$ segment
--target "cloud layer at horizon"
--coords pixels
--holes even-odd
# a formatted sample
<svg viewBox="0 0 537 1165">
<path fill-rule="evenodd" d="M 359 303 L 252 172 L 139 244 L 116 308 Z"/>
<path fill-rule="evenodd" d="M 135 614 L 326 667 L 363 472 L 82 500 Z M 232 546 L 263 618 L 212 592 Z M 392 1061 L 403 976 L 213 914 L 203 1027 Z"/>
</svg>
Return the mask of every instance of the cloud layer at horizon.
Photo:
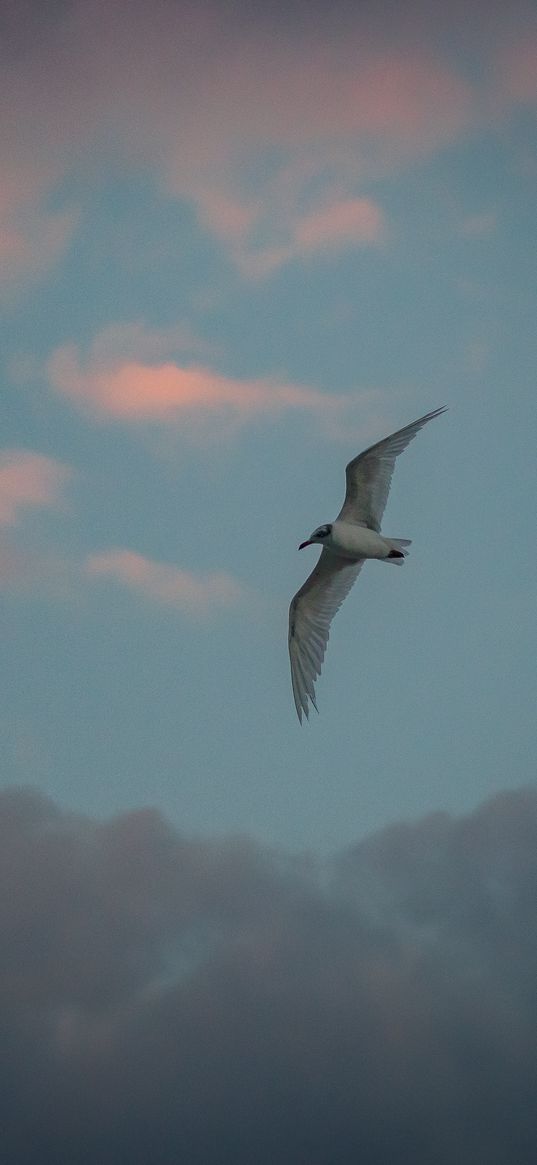
<svg viewBox="0 0 537 1165">
<path fill-rule="evenodd" d="M 469 1163 L 533 1165 L 537 1130 L 534 1105 L 537 860 L 537 792 L 527 789 L 496 796 L 465 818 L 439 813 L 386 829 L 326 860 L 271 851 L 243 837 L 200 840 L 178 833 L 154 810 L 146 809 L 101 821 L 68 813 L 31 789 L 9 789 L 0 794 L 0 888 L 3 1089 L 0 1103 L 5 1151 L 11 1160 L 87 1163 L 108 1160 L 177 1162 L 297 1162 L 371 1165 L 394 1158 L 417 1165 Z"/>
</svg>

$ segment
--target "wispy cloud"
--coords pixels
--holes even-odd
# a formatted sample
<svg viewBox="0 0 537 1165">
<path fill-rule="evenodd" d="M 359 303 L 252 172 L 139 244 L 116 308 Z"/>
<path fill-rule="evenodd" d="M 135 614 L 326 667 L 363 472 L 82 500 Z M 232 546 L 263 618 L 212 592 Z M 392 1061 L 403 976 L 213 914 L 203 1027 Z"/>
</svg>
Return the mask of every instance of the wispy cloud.
<svg viewBox="0 0 537 1165">
<path fill-rule="evenodd" d="M 79 217 L 78 212 L 70 209 L 60 212 L 47 214 L 35 212 L 30 215 L 9 217 L 0 222 L 0 295 L 14 293 L 20 286 L 37 280 L 48 272 L 51 266 L 62 258 L 73 234 Z"/>
<path fill-rule="evenodd" d="M 85 572 L 90 576 L 111 578 L 124 587 L 156 603 L 175 607 L 192 616 L 206 616 L 218 609 L 233 607 L 246 598 L 247 590 L 240 582 L 223 570 L 201 575 L 197 575 L 171 564 L 157 562 L 131 550 L 119 548 L 88 556 L 85 565 Z"/>
<path fill-rule="evenodd" d="M 7 449 L 0 452 L 0 525 L 13 526 L 17 524 L 25 510 L 36 508 L 56 508 L 64 505 L 63 490 L 73 471 L 69 467 L 51 458 L 23 449 Z"/>
<path fill-rule="evenodd" d="M 252 21 L 240 5 L 227 15 L 225 37 L 217 7 L 156 1 L 152 7 L 118 0 L 104 18 L 100 4 L 67 5 L 60 15 L 33 27 L 31 18 L 16 28 L 12 42 L 27 38 L 26 54 L 6 54 L 0 89 L 3 107 L 10 110 L 9 132 L 0 153 L 5 193 L 0 199 L 0 253 L 5 255 L 10 278 L 55 261 L 73 228 L 72 212 L 51 214 L 45 203 L 69 176 L 94 178 L 109 165 L 112 142 L 115 167 L 150 170 L 164 192 L 194 204 L 201 224 L 220 239 L 243 272 L 260 276 L 291 260 L 310 256 L 340 245 L 377 241 L 381 210 L 371 200 L 370 183 L 509 115 L 521 103 L 535 101 L 535 36 L 516 37 L 496 12 L 489 41 L 480 39 L 477 18 L 465 29 L 482 67 L 470 74 L 447 38 L 440 52 L 435 22 L 416 5 L 409 27 L 395 9 L 390 30 L 350 6 L 333 27 L 276 8 L 270 23 Z M 303 179 L 288 184 L 288 172 L 303 170 Z M 52 89 L 43 81 L 52 69 L 56 83 Z"/>
<path fill-rule="evenodd" d="M 87 360 L 83 366 L 77 346 L 71 344 L 63 346 L 53 353 L 47 364 L 48 379 L 53 389 L 76 406 L 94 417 L 126 422 L 169 421 L 183 416 L 228 415 L 239 424 L 263 416 L 277 416 L 288 410 L 305 410 L 321 417 L 330 417 L 349 404 L 348 398 L 326 394 L 306 386 L 290 384 L 271 378 L 240 379 L 226 376 L 204 365 L 193 363 L 182 365 L 174 361 L 142 362 L 132 358 L 111 356 L 108 344 L 98 337 Z M 144 333 L 142 349 L 148 356 L 163 351 L 162 333 L 151 340 L 149 333 Z M 124 332 L 123 339 L 129 340 L 129 332 Z M 136 351 L 138 333 L 134 345 Z"/>
<path fill-rule="evenodd" d="M 372 200 L 364 198 L 349 198 L 328 203 L 302 215 L 287 214 L 287 241 L 276 246 L 258 247 L 253 244 L 246 231 L 237 242 L 237 232 L 229 232 L 226 241 L 232 246 L 235 261 L 245 274 L 256 278 L 267 276 L 290 261 L 320 255 L 333 255 L 344 249 L 378 244 L 384 240 L 387 234 L 385 217 L 381 209 Z M 225 225 L 220 223 L 219 236 L 226 235 Z"/>
<path fill-rule="evenodd" d="M 306 215 L 298 222 L 295 234 L 296 245 L 305 252 L 337 249 L 353 243 L 360 244 L 377 242 L 383 237 L 384 229 L 383 215 L 378 206 L 369 199 L 348 199 L 333 204 Z"/>
<path fill-rule="evenodd" d="M 529 35 L 522 38 L 515 34 L 508 38 L 501 48 L 499 56 L 499 68 L 500 84 L 503 89 L 506 99 L 521 105 L 534 105 L 537 101 L 537 29 L 534 25 L 533 31 Z"/>
</svg>

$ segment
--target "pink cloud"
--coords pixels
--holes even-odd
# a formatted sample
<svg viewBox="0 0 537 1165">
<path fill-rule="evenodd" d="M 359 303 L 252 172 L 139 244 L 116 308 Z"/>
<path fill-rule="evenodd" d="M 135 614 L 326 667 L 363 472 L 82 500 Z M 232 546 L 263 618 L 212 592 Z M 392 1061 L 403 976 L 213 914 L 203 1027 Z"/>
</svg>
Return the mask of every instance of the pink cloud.
<svg viewBox="0 0 537 1165">
<path fill-rule="evenodd" d="M 231 255 L 245 271 L 250 256 L 255 266 L 257 229 L 264 235 L 263 252 L 275 254 L 283 230 L 289 255 L 301 255 L 301 247 L 292 243 L 295 224 L 325 211 L 335 175 L 340 203 L 364 200 L 364 183 L 380 171 L 437 148 L 468 129 L 475 114 L 475 93 L 457 71 L 424 40 L 420 48 L 392 49 L 373 36 L 359 14 L 328 35 L 323 22 L 281 29 L 277 13 L 272 25 L 230 13 L 224 36 L 218 6 L 156 3 L 150 6 L 119 0 L 106 11 L 91 3 L 68 6 L 63 17 L 27 31 L 27 55 L 7 62 L 0 81 L 0 101 L 9 114 L 9 128 L 0 156 L 3 175 L 7 175 L 5 216 L 24 205 L 33 209 L 71 173 L 94 182 L 113 156 L 115 166 L 151 169 L 166 192 L 194 202 L 201 222 L 229 246 Z M 305 184 L 279 200 L 273 184 L 295 159 L 306 157 L 319 189 L 315 200 Z M 40 270 L 62 251 L 50 240 L 39 258 Z M 26 231 L 8 245 L 29 252 Z M 0 216 L 5 231 L 17 231 L 12 219 Z"/>
<path fill-rule="evenodd" d="M 508 9 L 464 11 L 464 46 L 477 60 L 473 81 L 462 69 L 457 51 L 462 5 L 434 19 L 421 5 L 394 12 L 392 21 L 376 20 L 369 6 L 352 6 L 335 22 L 275 11 L 270 21 L 235 7 L 223 22 L 217 5 L 117 2 L 106 7 L 91 1 L 67 6 L 61 17 L 32 28 L 32 18 L 14 17 L 14 41 L 28 39 L 27 51 L 6 62 L 0 80 L 0 102 L 9 115 L 0 161 L 5 187 L 0 199 L 0 229 L 17 275 L 32 274 L 32 255 L 40 271 L 57 258 L 69 232 L 47 220 L 48 241 L 13 218 L 23 206 L 37 214 L 43 199 L 69 174 L 94 183 L 109 166 L 150 171 L 165 192 L 194 204 L 201 224 L 225 245 L 235 263 L 245 274 L 268 274 L 284 262 L 333 247 L 378 240 L 378 222 L 366 217 L 367 185 L 490 124 L 536 94 L 535 36 L 505 37 L 512 24 Z M 481 36 L 481 14 L 490 22 L 488 39 Z"/>
<path fill-rule="evenodd" d="M 370 199 L 348 199 L 311 213 L 300 220 L 295 231 L 295 241 L 297 249 L 315 251 L 330 249 L 338 249 L 348 244 L 360 244 L 377 242 L 383 237 L 384 223 L 382 212 Z"/>
<path fill-rule="evenodd" d="M 263 278 L 290 261 L 306 258 L 318 254 L 333 254 L 346 248 L 378 244 L 386 237 L 386 222 L 382 211 L 372 200 L 364 198 L 350 198 L 330 202 L 308 213 L 293 217 L 290 209 L 281 218 L 288 219 L 286 231 L 288 241 L 278 245 L 259 248 L 252 244 L 248 238 L 239 238 L 234 243 L 230 235 L 227 241 L 232 245 L 233 257 L 243 273 L 252 278 Z"/>
<path fill-rule="evenodd" d="M 219 237 L 227 241 L 241 243 L 245 240 L 258 223 L 263 207 L 261 199 L 247 203 L 229 193 L 212 189 L 205 190 L 201 188 L 197 192 L 197 209 L 200 222 Z"/>
<path fill-rule="evenodd" d="M 73 235 L 78 219 L 78 212 L 69 210 L 53 214 L 41 214 L 36 210 L 32 214 L 23 216 L 7 216 L 0 220 L 0 292 L 9 294 L 20 285 L 37 280 L 47 273 L 51 266 L 58 262 L 63 255 Z"/>
<path fill-rule="evenodd" d="M 188 138 L 198 126 L 197 143 L 191 154 L 199 174 L 232 150 L 264 145 L 297 146 L 347 137 L 388 144 L 398 157 L 424 153 L 457 136 L 472 123 L 476 95 L 457 69 L 429 48 L 395 50 L 369 43 L 357 21 L 348 38 L 326 38 L 310 29 L 302 37 L 282 39 L 275 28 L 273 35 L 239 35 L 225 43 L 216 35 L 208 48 L 217 70 L 186 74 L 186 82 L 193 105 L 188 104 L 182 131 Z M 162 124 L 161 142 L 168 138 L 171 183 L 181 181 L 180 165 L 174 165 L 173 134 L 167 121 Z"/>
<path fill-rule="evenodd" d="M 42 102 L 38 117 L 34 106 L 27 107 L 28 97 L 23 69 L 18 70 L 16 76 L 6 67 L 3 72 L 4 90 L 0 80 L 0 100 L 10 115 L 7 128 L 0 145 L 0 165 L 2 176 L 0 191 L 0 292 L 5 297 L 17 292 L 19 288 L 40 278 L 61 258 L 70 242 L 79 219 L 80 211 L 72 205 L 54 212 L 45 207 L 47 198 L 63 178 L 67 167 L 67 160 L 60 163 L 50 139 L 48 120 L 49 110 L 46 101 Z"/>
<path fill-rule="evenodd" d="M 236 606 L 245 596 L 245 590 L 239 582 L 226 572 L 221 571 L 203 575 L 196 575 L 173 565 L 154 561 L 128 549 L 115 549 L 104 553 L 90 555 L 86 561 L 85 568 L 88 574 L 95 577 L 109 577 L 131 590 L 157 603 L 176 607 L 191 615 L 208 615 L 216 608 Z"/>
<path fill-rule="evenodd" d="M 52 459 L 27 450 L 15 449 L 0 451 L 0 524 L 12 526 L 17 524 L 22 510 L 33 508 L 53 508 L 62 504 L 62 490 L 71 473 L 69 467 Z"/>
<path fill-rule="evenodd" d="M 228 43 L 222 51 L 215 43 L 211 48 L 220 67 L 203 74 L 203 92 L 196 91 L 199 78 L 193 79 L 180 133 L 164 114 L 153 138 L 154 161 L 166 190 L 195 204 L 200 222 L 220 238 L 243 273 L 266 274 L 290 259 L 328 249 L 324 237 L 316 249 L 312 225 L 319 215 L 318 226 L 329 230 L 326 206 L 332 204 L 333 229 L 337 213 L 354 204 L 354 223 L 340 224 L 339 242 L 377 241 L 381 212 L 376 208 L 365 217 L 368 200 L 363 190 L 367 183 L 451 142 L 474 126 L 477 110 L 476 94 L 462 77 L 428 49 L 392 51 L 371 46 L 355 26 L 347 40 L 326 41 L 310 32 L 298 39 L 251 35 L 247 42 Z M 272 160 L 255 175 L 265 150 Z M 307 233 L 309 246 L 302 246 L 301 229 Z M 227 67 L 218 56 L 228 53 Z"/>
<path fill-rule="evenodd" d="M 264 379 L 243 380 L 227 377 L 204 366 L 195 364 L 183 367 L 172 361 L 156 364 L 143 363 L 134 360 L 102 361 L 96 354 L 100 345 L 98 339 L 93 353 L 85 368 L 81 367 L 78 353 L 74 344 L 57 349 L 48 362 L 48 378 L 54 390 L 95 416 L 131 422 L 156 420 L 160 422 L 183 415 L 230 414 L 237 420 L 248 420 L 260 415 L 276 415 L 290 409 L 307 410 L 323 415 L 342 407 L 345 398 L 328 396 L 311 388 Z"/>
</svg>

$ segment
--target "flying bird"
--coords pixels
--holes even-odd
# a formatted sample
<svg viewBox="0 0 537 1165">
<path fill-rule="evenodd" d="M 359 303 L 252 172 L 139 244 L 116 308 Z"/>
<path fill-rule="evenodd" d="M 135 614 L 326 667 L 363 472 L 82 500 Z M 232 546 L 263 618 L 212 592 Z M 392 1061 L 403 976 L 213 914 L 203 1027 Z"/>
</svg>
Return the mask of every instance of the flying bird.
<svg viewBox="0 0 537 1165">
<path fill-rule="evenodd" d="M 335 521 L 318 526 L 307 540 L 300 544 L 299 549 L 314 544 L 322 544 L 322 551 L 316 566 L 291 601 L 289 613 L 289 647 L 293 695 L 299 720 L 309 716 L 309 700 L 317 710 L 314 684 L 320 673 L 329 636 L 330 623 L 355 581 L 366 559 L 377 559 L 402 565 L 411 540 L 384 537 L 380 533 L 380 527 L 387 500 L 396 459 L 406 448 L 423 426 L 447 410 L 442 406 L 375 444 L 351 460 L 346 468 L 346 493 L 343 505 Z"/>
</svg>

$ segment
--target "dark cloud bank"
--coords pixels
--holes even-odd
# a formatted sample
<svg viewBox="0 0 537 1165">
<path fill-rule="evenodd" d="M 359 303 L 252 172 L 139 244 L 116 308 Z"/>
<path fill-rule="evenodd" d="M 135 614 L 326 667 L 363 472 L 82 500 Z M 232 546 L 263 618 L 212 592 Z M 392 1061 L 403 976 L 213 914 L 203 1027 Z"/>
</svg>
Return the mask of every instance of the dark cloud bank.
<svg viewBox="0 0 537 1165">
<path fill-rule="evenodd" d="M 390 827 L 328 861 L 289 857 L 240 839 L 201 841 L 182 837 L 152 811 L 139 811 L 104 823 L 67 814 L 33 791 L 9 790 L 0 795 L 1 1064 L 0 1121 L 3 1160 L 13 1163 L 188 1165 L 392 1165 L 533 1165 L 537 1157 L 536 1079 L 537 863 L 537 791 L 501 794 L 464 819 L 437 813 L 415 824 Z"/>
</svg>

